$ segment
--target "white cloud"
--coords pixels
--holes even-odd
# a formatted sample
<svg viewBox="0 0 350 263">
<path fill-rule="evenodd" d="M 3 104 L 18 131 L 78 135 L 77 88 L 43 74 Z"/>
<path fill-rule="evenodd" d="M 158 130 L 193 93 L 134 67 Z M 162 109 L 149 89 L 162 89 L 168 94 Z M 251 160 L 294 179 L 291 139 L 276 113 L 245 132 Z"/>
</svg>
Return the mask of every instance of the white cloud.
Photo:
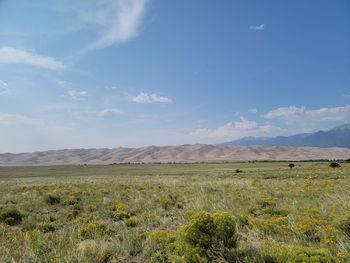
<svg viewBox="0 0 350 263">
<path fill-rule="evenodd" d="M 122 114 L 123 113 L 119 110 L 115 108 L 107 108 L 109 109 L 104 109 L 96 113 L 97 117 L 102 118 L 107 118 L 117 116 Z"/>
<path fill-rule="evenodd" d="M 305 107 L 299 107 L 292 106 L 288 107 L 281 107 L 271 111 L 262 116 L 268 119 L 274 119 L 279 118 L 287 120 L 294 117 L 302 115 L 305 113 Z"/>
<path fill-rule="evenodd" d="M 9 93 L 8 85 L 5 81 L 1 80 L 0 81 L 0 95 L 4 95 Z"/>
<path fill-rule="evenodd" d="M 348 122 L 350 122 L 350 105 L 345 106 L 329 108 L 325 108 L 315 109 L 309 110 L 304 107 L 298 107 L 294 106 L 278 108 L 269 112 L 261 116 L 267 119 L 274 120 L 279 120 L 283 122 L 287 125 L 295 127 L 296 129 L 300 128 L 301 131 L 306 131 L 324 129 L 330 128 L 336 125 Z"/>
<path fill-rule="evenodd" d="M 88 95 L 88 92 L 86 91 L 78 91 L 73 89 L 69 89 L 71 90 L 68 90 L 68 94 L 72 99 L 81 100 L 86 96 Z"/>
<path fill-rule="evenodd" d="M 46 56 L 44 56 L 34 53 L 23 50 L 16 49 L 12 47 L 0 47 L 0 63 L 7 64 L 26 64 L 41 68 L 53 70 L 63 70 L 67 67 L 63 63 L 53 58 Z"/>
<path fill-rule="evenodd" d="M 152 94 L 150 94 L 142 92 L 136 96 L 132 98 L 133 103 L 134 102 L 141 103 L 151 103 L 155 102 L 162 103 L 172 103 L 173 101 L 169 98 L 160 96 L 154 93 Z"/>
<path fill-rule="evenodd" d="M 252 25 L 248 28 L 251 30 L 255 30 L 260 31 L 264 30 L 265 26 L 265 24 L 261 24 L 259 25 Z"/>
<path fill-rule="evenodd" d="M 86 12 L 81 14 L 81 19 L 85 22 L 97 28 L 100 36 L 97 40 L 88 45 L 87 50 L 90 50 L 102 48 L 115 44 L 126 42 L 135 37 L 139 34 L 141 23 L 144 15 L 148 0 L 109 0 L 107 1 L 99 1 L 92 12 Z"/>
<path fill-rule="evenodd" d="M 229 122 L 215 129 L 203 128 L 198 129 L 190 133 L 190 134 L 196 141 L 217 143 L 226 140 L 232 140 L 237 139 L 248 136 L 254 136 L 258 137 L 271 136 L 275 135 L 279 133 L 284 132 L 284 130 L 278 127 L 267 124 L 260 125 L 254 121 L 250 121 L 241 116 L 239 121 Z"/>
<path fill-rule="evenodd" d="M 254 108 L 252 108 L 248 110 L 250 113 L 255 113 L 253 114 L 258 113 L 258 109 Z"/>
</svg>

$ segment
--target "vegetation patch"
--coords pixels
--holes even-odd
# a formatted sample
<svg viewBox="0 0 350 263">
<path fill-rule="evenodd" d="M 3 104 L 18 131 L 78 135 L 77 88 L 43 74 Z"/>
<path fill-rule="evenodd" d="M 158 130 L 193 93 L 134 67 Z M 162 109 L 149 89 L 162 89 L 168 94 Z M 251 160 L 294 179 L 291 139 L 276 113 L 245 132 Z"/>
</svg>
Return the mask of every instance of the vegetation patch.
<svg viewBox="0 0 350 263">
<path fill-rule="evenodd" d="M 295 162 L 295 168 L 290 169 L 287 162 L 216 163 L 184 164 L 135 164 L 106 166 L 14 167 L 0 167 L 0 262 L 176 262 L 229 262 L 252 263 L 331 262 L 350 263 L 350 222 L 348 210 L 350 201 L 350 163 L 343 162 L 340 169 L 331 169 L 328 162 Z M 237 167 L 245 172 L 238 175 L 234 172 Z"/>
<path fill-rule="evenodd" d="M 13 225 L 17 225 L 21 223 L 23 218 L 23 214 L 15 208 L 5 208 L 0 210 L 0 222 L 13 226 Z"/>
</svg>

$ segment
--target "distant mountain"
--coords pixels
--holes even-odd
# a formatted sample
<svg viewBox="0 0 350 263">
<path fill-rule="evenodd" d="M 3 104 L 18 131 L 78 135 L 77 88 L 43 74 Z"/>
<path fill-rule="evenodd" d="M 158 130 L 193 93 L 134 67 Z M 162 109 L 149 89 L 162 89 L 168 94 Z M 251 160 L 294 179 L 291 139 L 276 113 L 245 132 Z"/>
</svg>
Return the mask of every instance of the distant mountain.
<svg viewBox="0 0 350 263">
<path fill-rule="evenodd" d="M 320 131 L 312 133 L 308 133 L 298 134 L 290 136 L 280 136 L 268 138 L 258 137 L 246 137 L 238 140 L 227 142 L 220 144 L 220 146 L 250 146 L 254 145 L 271 146 L 278 146 L 301 147 L 339 147 L 350 148 L 350 124 L 345 124 L 334 128 L 328 131 Z"/>
<path fill-rule="evenodd" d="M 163 147 L 152 146 L 140 148 L 127 148 L 103 149 L 70 149 L 49 151 L 41 152 L 13 154 L 9 153 L 0 154 L 0 166 L 50 165 L 87 164 L 103 164 L 126 163 L 163 163 L 174 162 L 178 163 L 205 162 L 239 161 L 260 160 L 289 160 L 293 161 L 304 160 L 313 160 L 328 159 L 332 160 L 341 159 L 349 159 L 350 155 L 350 148 L 338 148 L 296 147 L 266 146 L 225 146 L 221 147 L 217 146 L 197 144 L 198 145 L 162 146 Z"/>
</svg>

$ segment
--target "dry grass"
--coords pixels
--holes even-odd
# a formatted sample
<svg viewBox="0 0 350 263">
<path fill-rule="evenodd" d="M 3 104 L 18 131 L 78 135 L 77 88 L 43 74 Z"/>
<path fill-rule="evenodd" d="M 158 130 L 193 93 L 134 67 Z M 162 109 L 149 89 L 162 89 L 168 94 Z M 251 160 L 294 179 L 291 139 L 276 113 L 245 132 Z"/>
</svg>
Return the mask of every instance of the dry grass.
<svg viewBox="0 0 350 263">
<path fill-rule="evenodd" d="M 231 249 L 231 259 L 226 258 L 220 247 L 212 248 L 208 257 L 200 259 L 218 262 L 291 262 L 302 254 L 316 254 L 314 262 L 349 262 L 350 243 L 346 225 L 350 201 L 350 164 L 343 164 L 341 169 L 330 169 L 327 163 L 296 163 L 296 168 L 290 169 L 287 163 L 254 163 L 131 165 L 96 166 L 0 167 L 0 213 L 11 207 L 23 215 L 22 221 L 11 225 L 3 219 L 0 225 L 0 262 L 191 262 L 195 248 L 186 243 L 181 229 L 191 221 L 192 216 L 204 210 L 210 214 L 226 211 L 237 219 L 238 246 Z M 241 169 L 243 173 L 235 173 L 236 169 Z"/>
</svg>

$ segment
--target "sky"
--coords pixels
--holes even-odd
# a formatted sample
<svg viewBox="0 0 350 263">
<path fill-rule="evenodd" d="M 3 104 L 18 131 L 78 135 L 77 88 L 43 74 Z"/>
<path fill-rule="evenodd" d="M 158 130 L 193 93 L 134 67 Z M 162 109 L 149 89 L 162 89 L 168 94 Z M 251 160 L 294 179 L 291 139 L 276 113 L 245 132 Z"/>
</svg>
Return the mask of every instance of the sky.
<svg viewBox="0 0 350 263">
<path fill-rule="evenodd" d="M 248 136 L 264 137 L 326 130 L 350 121 L 350 2 L 346 0 L 289 0 L 285 1 L 263 0 L 104 0 L 64 0 L 56 1 L 0 0 L 0 152 L 25 152 L 71 148 L 90 148 L 141 147 L 149 145 L 169 145 L 224 142 Z"/>
</svg>

